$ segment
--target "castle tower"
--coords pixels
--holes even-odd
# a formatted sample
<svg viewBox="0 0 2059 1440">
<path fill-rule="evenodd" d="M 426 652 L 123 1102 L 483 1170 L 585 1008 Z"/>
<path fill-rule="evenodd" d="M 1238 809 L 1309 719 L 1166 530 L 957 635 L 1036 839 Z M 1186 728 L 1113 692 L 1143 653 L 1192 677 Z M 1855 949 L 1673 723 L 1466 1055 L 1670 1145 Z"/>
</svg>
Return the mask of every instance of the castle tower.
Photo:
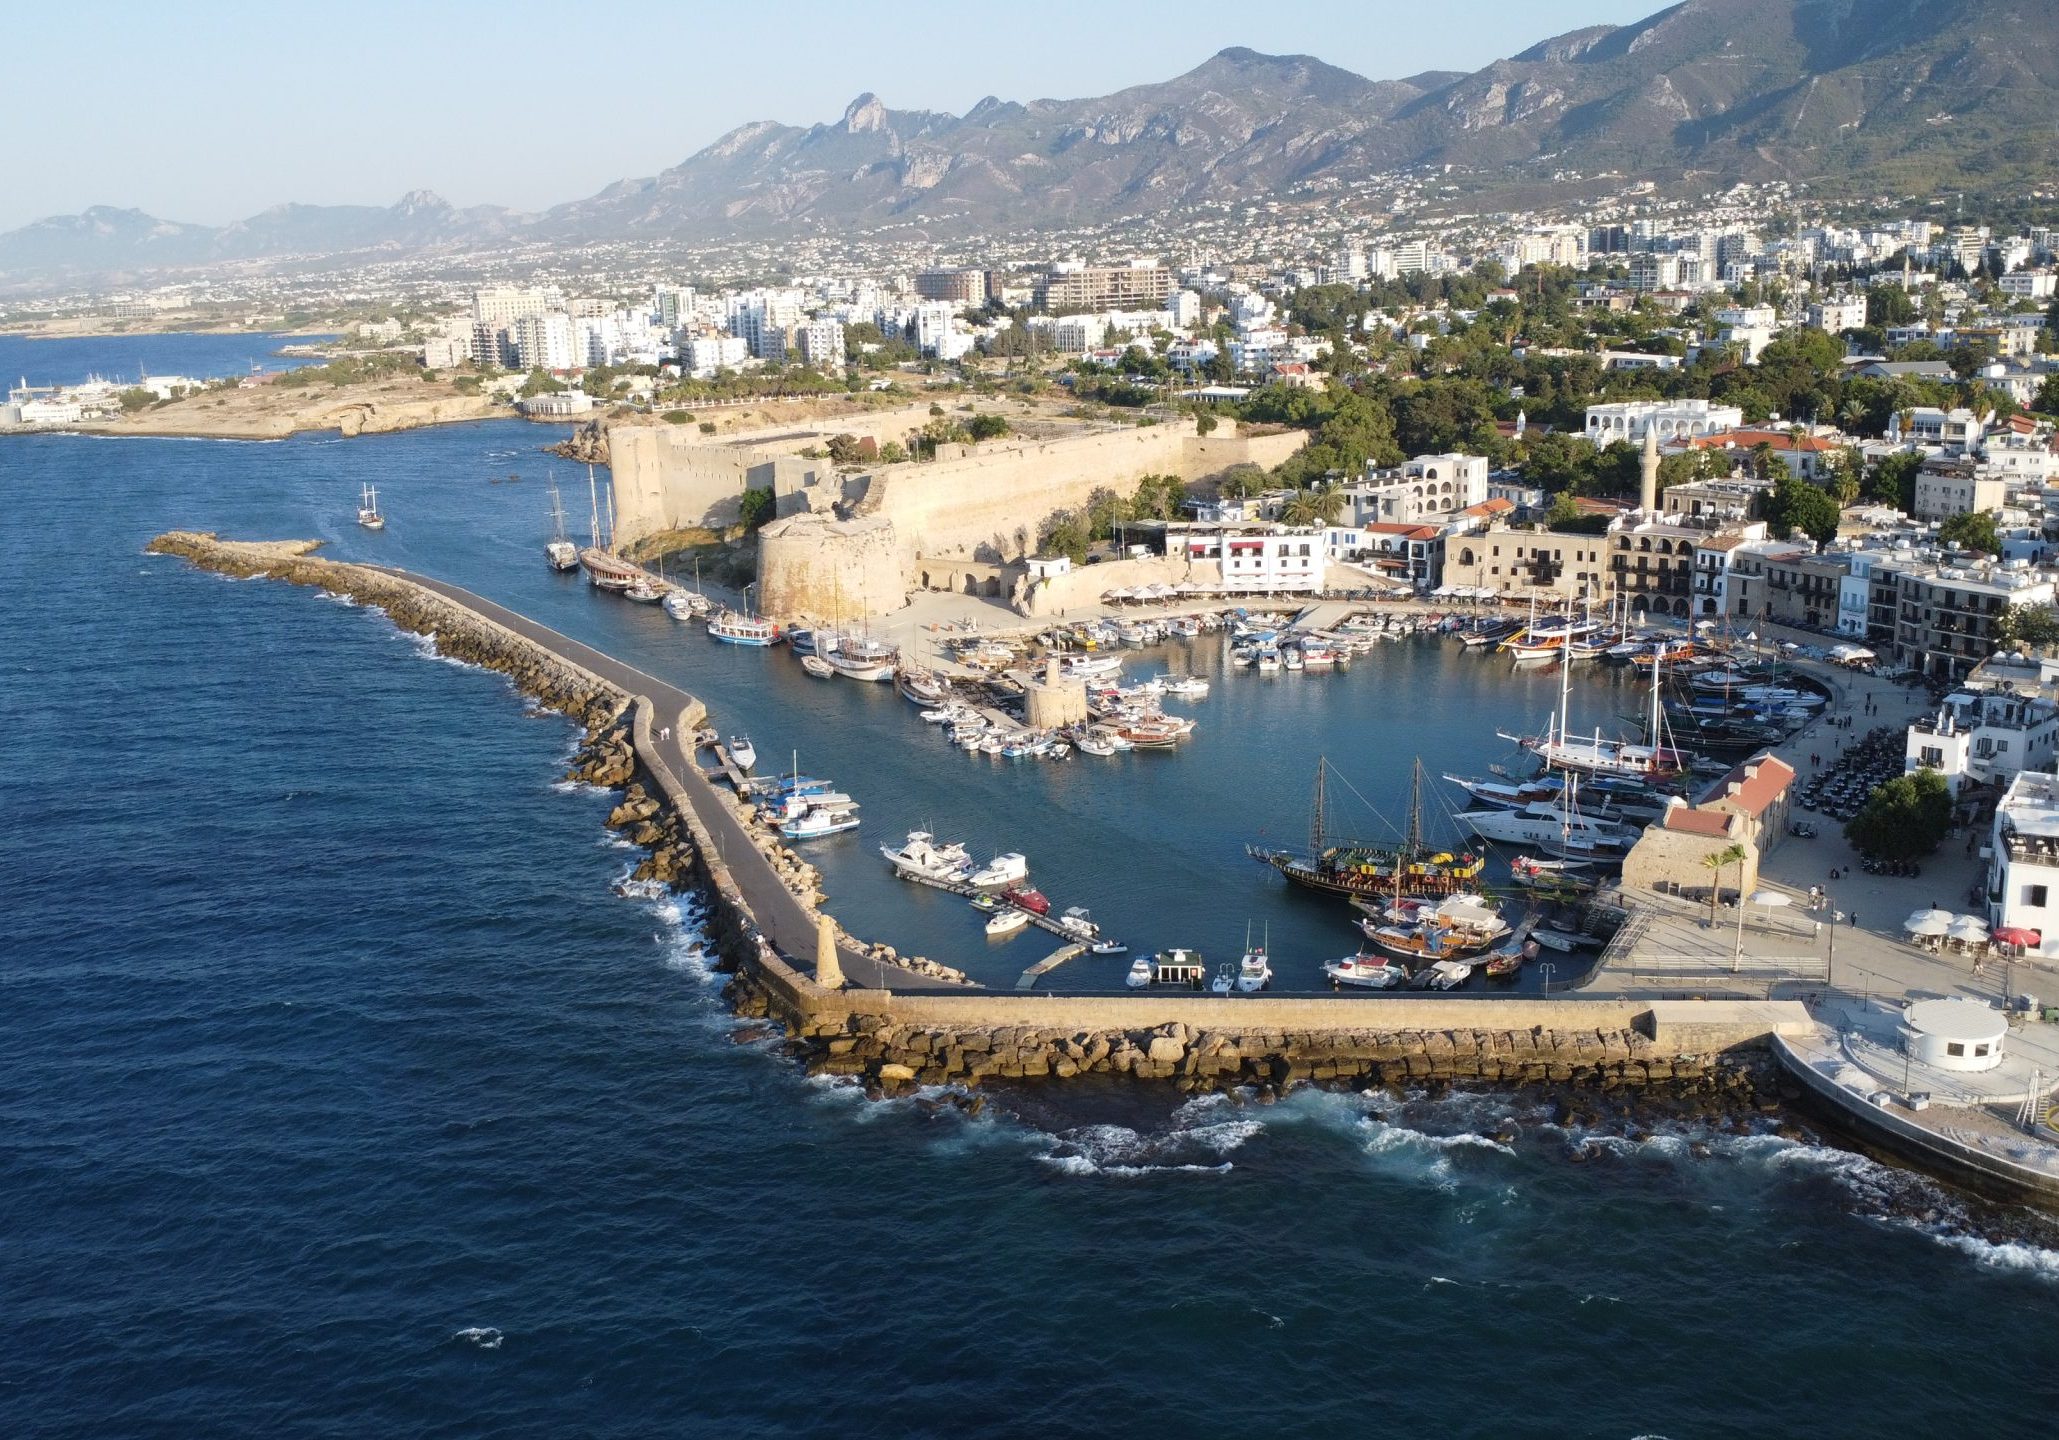
<svg viewBox="0 0 2059 1440">
<path fill-rule="evenodd" d="M 1660 465 L 1660 457 L 1656 427 L 1648 424 L 1641 461 L 1640 507 L 1648 515 L 1656 515 L 1658 507 L 1658 476 Z"/>
</svg>

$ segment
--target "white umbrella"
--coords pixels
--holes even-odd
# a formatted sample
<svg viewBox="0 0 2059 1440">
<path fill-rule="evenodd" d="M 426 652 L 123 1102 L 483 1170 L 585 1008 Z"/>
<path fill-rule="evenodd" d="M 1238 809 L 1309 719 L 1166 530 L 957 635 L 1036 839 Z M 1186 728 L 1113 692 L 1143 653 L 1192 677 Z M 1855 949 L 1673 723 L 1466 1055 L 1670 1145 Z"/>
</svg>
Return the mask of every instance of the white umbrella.
<svg viewBox="0 0 2059 1440">
<path fill-rule="evenodd" d="M 1973 915 L 1958 915 L 1951 921 L 1945 932 L 1948 938 L 1959 941 L 1977 943 L 1989 939 L 1989 927 L 1985 922 Z"/>
<path fill-rule="evenodd" d="M 1760 890 L 1753 893 L 1749 898 L 1749 904 L 1769 908 L 1786 907 L 1792 903 L 1792 897 L 1782 892 L 1766 890 Z"/>
<path fill-rule="evenodd" d="M 1911 934 L 1927 937 L 1941 936 L 1946 933 L 1955 917 L 1949 912 L 1937 909 L 1924 909 L 1912 913 L 1905 922 L 1904 929 Z"/>
</svg>

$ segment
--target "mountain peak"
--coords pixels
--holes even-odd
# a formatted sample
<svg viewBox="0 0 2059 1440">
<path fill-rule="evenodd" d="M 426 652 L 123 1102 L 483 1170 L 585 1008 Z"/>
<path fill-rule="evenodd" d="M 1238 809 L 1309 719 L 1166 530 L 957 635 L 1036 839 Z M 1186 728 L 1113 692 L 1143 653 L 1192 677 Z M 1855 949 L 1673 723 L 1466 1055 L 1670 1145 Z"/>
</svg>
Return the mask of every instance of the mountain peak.
<svg viewBox="0 0 2059 1440">
<path fill-rule="evenodd" d="M 871 91 L 862 93 L 852 101 L 843 114 L 842 125 L 846 132 L 853 134 L 887 130 L 888 121 L 886 108 Z"/>
<path fill-rule="evenodd" d="M 395 213 L 404 216 L 411 216 L 422 213 L 439 213 L 452 209 L 448 201 L 435 191 L 427 189 L 416 189 L 408 192 L 392 207 Z"/>
</svg>

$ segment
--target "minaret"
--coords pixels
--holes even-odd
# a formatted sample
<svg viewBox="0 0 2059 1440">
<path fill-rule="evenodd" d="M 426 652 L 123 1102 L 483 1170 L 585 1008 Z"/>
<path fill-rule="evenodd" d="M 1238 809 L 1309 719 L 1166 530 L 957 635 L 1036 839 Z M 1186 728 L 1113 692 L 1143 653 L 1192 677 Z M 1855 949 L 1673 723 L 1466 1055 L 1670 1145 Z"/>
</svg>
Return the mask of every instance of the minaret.
<svg viewBox="0 0 2059 1440">
<path fill-rule="evenodd" d="M 1655 425 L 1648 425 L 1641 461 L 1641 478 L 1640 501 L 1641 508 L 1647 516 L 1656 515 L 1658 504 L 1658 474 L 1660 466 L 1658 439 Z"/>
</svg>

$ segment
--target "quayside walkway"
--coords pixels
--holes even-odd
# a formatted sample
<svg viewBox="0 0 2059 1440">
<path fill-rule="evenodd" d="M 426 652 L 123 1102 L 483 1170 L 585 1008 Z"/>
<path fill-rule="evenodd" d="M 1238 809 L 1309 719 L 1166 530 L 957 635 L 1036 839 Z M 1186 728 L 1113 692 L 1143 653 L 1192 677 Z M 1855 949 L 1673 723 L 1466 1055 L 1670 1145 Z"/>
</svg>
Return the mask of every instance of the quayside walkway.
<svg viewBox="0 0 2059 1440">
<path fill-rule="evenodd" d="M 787 888 L 737 812 L 707 778 L 697 759 L 693 733 L 679 718 L 697 703 L 690 693 L 503 606 L 448 582 L 390 567 L 374 567 L 464 607 L 632 695 L 647 698 L 658 718 L 650 742 L 659 759 L 669 768 L 730 873 L 760 930 L 792 965 L 811 974 L 818 933 L 818 914 Z M 865 988 L 904 991 L 964 988 L 911 970 L 884 965 L 847 943 L 839 942 L 839 961 L 848 984 Z"/>
</svg>

